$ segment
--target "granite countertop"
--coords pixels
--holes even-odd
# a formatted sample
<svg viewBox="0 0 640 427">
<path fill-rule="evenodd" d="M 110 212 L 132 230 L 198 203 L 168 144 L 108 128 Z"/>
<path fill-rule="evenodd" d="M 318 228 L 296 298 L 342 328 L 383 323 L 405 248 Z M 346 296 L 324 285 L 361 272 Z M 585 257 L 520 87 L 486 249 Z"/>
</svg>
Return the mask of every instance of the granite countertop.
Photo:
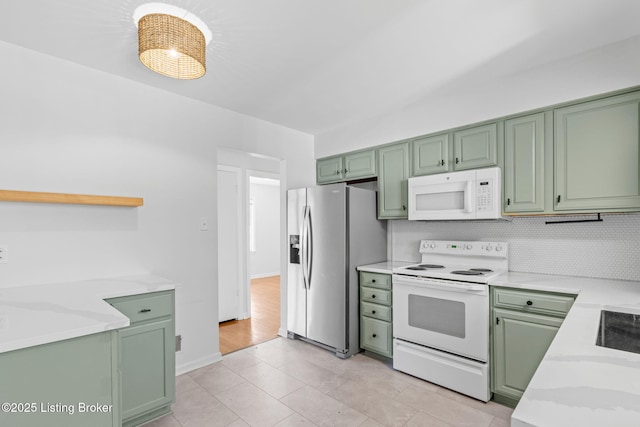
<svg viewBox="0 0 640 427">
<path fill-rule="evenodd" d="M 410 265 L 415 264 L 419 261 L 408 262 L 400 261 L 386 261 L 382 262 L 359 266 L 357 268 L 358 271 L 363 271 L 376 273 L 387 274 L 392 274 L 392 270 L 395 268 L 404 267 Z"/>
<path fill-rule="evenodd" d="M 175 284 L 166 279 L 151 275 L 136 275 L 74 282 L 0 288 L 0 353 L 120 328 L 129 326 L 129 319 L 103 300 L 110 298 L 175 289 Z"/>
<path fill-rule="evenodd" d="M 577 298 L 512 415 L 511 423 L 512 427 L 533 426 L 637 426 L 640 422 L 640 354 L 595 346 L 601 309 L 640 314 L 640 282 L 508 272 L 493 280 L 491 285 L 575 294 Z"/>
</svg>

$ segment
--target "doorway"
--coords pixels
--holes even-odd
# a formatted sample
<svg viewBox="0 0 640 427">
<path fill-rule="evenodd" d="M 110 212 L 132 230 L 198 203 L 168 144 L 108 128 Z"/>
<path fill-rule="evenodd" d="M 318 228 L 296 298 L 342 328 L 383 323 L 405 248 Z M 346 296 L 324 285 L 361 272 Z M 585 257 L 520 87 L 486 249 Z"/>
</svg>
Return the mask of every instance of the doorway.
<svg viewBox="0 0 640 427">
<path fill-rule="evenodd" d="M 280 255 L 281 249 L 280 222 L 280 185 L 279 174 L 245 170 L 240 191 L 231 189 L 232 179 L 226 176 L 219 177 L 218 207 L 219 229 L 219 271 L 236 271 L 236 278 L 225 278 L 219 273 L 219 344 L 222 355 L 278 337 L 280 322 Z M 224 253 L 234 250 L 234 243 L 225 243 L 233 238 L 234 220 L 241 225 L 234 239 L 239 248 L 241 269 L 235 269 L 232 257 Z M 227 205 L 235 205 L 232 198 L 240 198 L 240 208 L 234 219 L 230 218 L 232 209 Z M 229 307 L 223 304 L 235 306 L 235 316 L 223 315 L 224 312 L 230 313 Z M 238 282 L 237 290 L 229 291 Z M 236 301 L 230 298 L 235 291 Z M 226 185 L 227 189 L 219 188 Z"/>
</svg>

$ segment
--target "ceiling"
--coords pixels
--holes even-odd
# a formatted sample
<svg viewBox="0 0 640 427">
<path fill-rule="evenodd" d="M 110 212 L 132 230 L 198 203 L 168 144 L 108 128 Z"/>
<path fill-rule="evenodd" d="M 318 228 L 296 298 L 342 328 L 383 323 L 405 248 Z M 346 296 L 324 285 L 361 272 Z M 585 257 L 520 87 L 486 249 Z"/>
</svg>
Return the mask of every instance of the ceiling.
<svg viewBox="0 0 640 427">
<path fill-rule="evenodd" d="M 12 0 L 0 5 L 0 40 L 291 128 L 316 135 L 365 119 L 401 109 L 412 103 L 429 98 L 429 94 L 451 82 L 496 80 L 640 35 L 640 0 L 627 0 L 165 0 L 197 15 L 213 31 L 213 40 L 207 48 L 207 74 L 198 80 L 180 81 L 158 75 L 146 69 L 137 59 L 137 31 L 132 18 L 133 11 L 146 0 Z"/>
</svg>

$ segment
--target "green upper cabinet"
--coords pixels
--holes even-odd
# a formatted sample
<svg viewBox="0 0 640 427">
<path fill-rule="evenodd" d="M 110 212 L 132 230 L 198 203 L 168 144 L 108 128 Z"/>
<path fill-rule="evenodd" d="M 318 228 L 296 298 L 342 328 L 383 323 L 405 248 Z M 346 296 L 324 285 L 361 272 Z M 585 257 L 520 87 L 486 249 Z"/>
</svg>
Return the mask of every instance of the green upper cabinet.
<svg viewBox="0 0 640 427">
<path fill-rule="evenodd" d="M 513 213 L 536 212 L 541 212 L 545 210 L 544 199 L 544 112 L 505 121 L 505 155 L 503 172 L 504 176 L 504 211 Z"/>
<path fill-rule="evenodd" d="M 411 142 L 412 152 L 412 176 L 427 175 L 449 171 L 449 139 L 450 134 L 445 134 L 432 136 L 416 139 Z"/>
<path fill-rule="evenodd" d="M 453 134 L 454 146 L 454 170 L 462 170 L 494 166 L 498 164 L 497 151 L 497 123 L 492 123 L 486 125 L 478 126 L 454 132 Z"/>
<path fill-rule="evenodd" d="M 337 182 L 343 180 L 343 157 L 341 156 L 319 159 L 316 164 L 317 178 L 317 183 L 320 184 Z"/>
<path fill-rule="evenodd" d="M 383 147 L 378 149 L 378 218 L 383 219 L 404 219 L 408 218 L 408 183 L 410 163 L 410 159 L 409 143 L 405 142 L 397 144 Z"/>
<path fill-rule="evenodd" d="M 571 210 L 581 210 L 634 209 L 640 208 L 639 129 L 639 111 L 640 93 L 628 94 L 575 105 L 554 110 L 555 130 L 555 179 L 554 210 L 560 211 Z"/>
<path fill-rule="evenodd" d="M 376 163 L 375 150 L 371 150 L 361 151 L 350 153 L 344 155 L 320 159 L 317 162 L 317 184 L 323 184 L 349 180 L 353 180 L 376 177 Z"/>
</svg>

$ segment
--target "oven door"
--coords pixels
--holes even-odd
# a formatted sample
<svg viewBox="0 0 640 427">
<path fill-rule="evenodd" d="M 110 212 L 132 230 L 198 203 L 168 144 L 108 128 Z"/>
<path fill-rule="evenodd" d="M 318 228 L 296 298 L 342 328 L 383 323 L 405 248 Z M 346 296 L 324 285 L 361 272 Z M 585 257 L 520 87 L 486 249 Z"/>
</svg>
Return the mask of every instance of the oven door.
<svg viewBox="0 0 640 427">
<path fill-rule="evenodd" d="M 393 275 L 393 337 L 483 362 L 488 362 L 489 320 L 489 307 L 488 286 L 486 285 L 401 275 Z"/>
</svg>

